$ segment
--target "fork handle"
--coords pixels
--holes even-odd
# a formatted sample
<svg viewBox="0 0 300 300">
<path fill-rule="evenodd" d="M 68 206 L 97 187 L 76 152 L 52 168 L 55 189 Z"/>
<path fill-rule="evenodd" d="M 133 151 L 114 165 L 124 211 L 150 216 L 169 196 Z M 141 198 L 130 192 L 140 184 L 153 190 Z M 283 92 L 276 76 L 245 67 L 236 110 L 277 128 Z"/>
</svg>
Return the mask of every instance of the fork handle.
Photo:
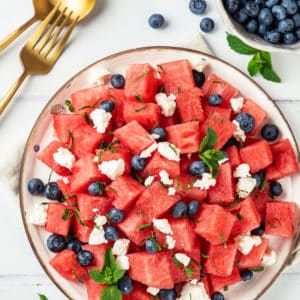
<svg viewBox="0 0 300 300">
<path fill-rule="evenodd" d="M 0 103 L 0 116 L 4 110 L 7 106 L 14 95 L 25 79 L 29 74 L 24 70 L 22 74 L 14 84 L 3 98 Z"/>
<path fill-rule="evenodd" d="M 2 51 L 8 46 L 20 35 L 29 27 L 38 20 L 35 16 L 34 16 L 22 25 L 7 36 L 2 40 L 0 42 L 0 52 Z"/>
</svg>

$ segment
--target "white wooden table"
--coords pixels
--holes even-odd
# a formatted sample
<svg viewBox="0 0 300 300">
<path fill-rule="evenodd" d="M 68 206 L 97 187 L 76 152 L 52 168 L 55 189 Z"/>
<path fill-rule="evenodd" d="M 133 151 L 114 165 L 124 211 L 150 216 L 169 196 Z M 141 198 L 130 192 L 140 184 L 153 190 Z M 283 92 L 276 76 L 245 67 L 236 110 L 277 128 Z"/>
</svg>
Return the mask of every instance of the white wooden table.
<svg viewBox="0 0 300 300">
<path fill-rule="evenodd" d="M 0 149 L 5 149 L 9 145 L 18 145 L 20 140 L 25 140 L 38 114 L 50 97 L 66 80 L 85 66 L 102 57 L 121 50 L 149 45 L 182 45 L 192 39 L 199 31 L 199 22 L 201 17 L 191 14 L 188 8 L 188 0 L 98 0 L 93 13 L 76 28 L 70 44 L 54 68 L 48 75 L 32 77 L 25 83 L 16 96 L 14 103 L 0 123 Z M 5 182 L 0 182 L 0 300 L 31 299 L 38 299 L 37 293 L 43 293 L 50 299 L 60 300 L 66 298 L 53 284 L 42 270 L 32 252 L 24 231 L 19 210 L 18 202 L 8 190 Z M 254 78 L 277 102 L 291 126 L 300 143 L 300 81 L 299 77 L 300 63 L 300 56 L 283 54 L 273 54 L 274 67 L 284 81 L 280 84 L 274 84 L 259 78 Z M 235 54 L 228 47 L 225 40 L 225 29 L 219 17 L 212 0 L 208 0 L 209 8 L 207 15 L 213 17 L 216 22 L 216 28 L 214 32 L 204 36 L 217 56 L 232 63 L 243 71 L 249 58 Z M 0 98 L 4 95 L 21 71 L 18 55 L 20 49 L 32 32 L 32 27 L 8 49 L 0 55 Z M 27 19 L 33 15 L 31 0 L 11 0 L 9 1 L 0 1 L 0 39 L 10 32 Z M 300 264 L 294 266 L 281 276 L 262 298 L 267 300 L 282 299 L 291 300 L 300 297 L 294 296 L 300 293 Z M 153 30 L 148 26 L 147 21 L 149 15 L 156 12 L 161 13 L 167 18 L 168 26 L 162 30 Z M 0 160 L 7 160 L 4 154 L 0 151 Z"/>
</svg>

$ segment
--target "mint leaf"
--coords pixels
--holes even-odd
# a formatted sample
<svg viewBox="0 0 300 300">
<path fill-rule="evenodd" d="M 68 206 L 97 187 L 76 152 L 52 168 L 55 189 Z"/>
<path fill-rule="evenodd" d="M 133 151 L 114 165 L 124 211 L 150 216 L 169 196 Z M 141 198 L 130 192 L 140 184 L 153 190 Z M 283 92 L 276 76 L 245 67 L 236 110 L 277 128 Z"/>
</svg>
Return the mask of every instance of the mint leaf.
<svg viewBox="0 0 300 300">
<path fill-rule="evenodd" d="M 265 65 L 260 71 L 261 74 L 266 80 L 274 82 L 280 83 L 281 81 L 280 77 L 278 76 L 272 68 L 272 67 Z"/>
<path fill-rule="evenodd" d="M 218 138 L 215 130 L 209 127 L 208 127 L 206 131 L 206 135 L 201 142 L 199 152 L 201 153 L 208 149 L 214 148 L 213 147 L 217 142 L 217 138 Z"/>
<path fill-rule="evenodd" d="M 182 269 L 182 266 L 176 257 L 174 253 L 173 260 L 173 261 L 175 265 L 178 269 Z"/>
<path fill-rule="evenodd" d="M 116 282 L 123 277 L 126 271 L 127 270 L 123 270 L 118 268 L 119 269 L 116 269 L 114 270 L 112 276 L 113 274 L 113 282 Z"/>
<path fill-rule="evenodd" d="M 104 263 L 101 271 L 104 271 L 106 267 L 109 267 L 111 270 L 118 269 L 118 267 L 115 261 L 115 259 L 112 253 L 112 248 L 107 248 L 104 256 Z"/>
<path fill-rule="evenodd" d="M 271 54 L 268 52 L 264 51 L 260 51 L 260 53 L 261 57 L 265 64 L 271 67 L 272 67 Z"/>
<path fill-rule="evenodd" d="M 106 286 L 102 291 L 100 300 L 122 300 L 122 296 L 121 291 L 116 287 L 118 286 L 112 285 L 108 285 L 110 286 Z"/>
<path fill-rule="evenodd" d="M 252 76 L 256 75 L 259 71 L 260 70 L 260 66 L 257 62 L 255 58 L 255 56 L 253 56 L 253 58 L 249 61 L 247 69 L 250 75 Z"/>
<path fill-rule="evenodd" d="M 212 159 L 210 159 L 203 155 L 200 155 L 200 157 L 208 167 L 210 171 L 212 177 L 215 178 L 217 175 L 219 171 L 219 166 L 218 161 L 216 161 Z"/>
<path fill-rule="evenodd" d="M 188 279 L 192 277 L 192 276 L 195 271 L 195 270 L 191 263 L 189 265 L 184 267 L 184 271 L 186 276 Z"/>
<path fill-rule="evenodd" d="M 92 280 L 99 284 L 106 284 L 109 282 L 106 282 L 105 274 L 104 274 L 97 269 L 91 269 L 93 270 L 89 270 L 89 275 Z"/>
<path fill-rule="evenodd" d="M 238 53 L 247 55 L 251 54 L 255 54 L 257 51 L 258 50 L 249 46 L 245 43 L 235 36 L 228 33 L 227 34 L 227 41 L 231 49 Z"/>
<path fill-rule="evenodd" d="M 40 300 L 48 300 L 48 298 L 44 295 L 39 293 L 38 295 Z"/>
<path fill-rule="evenodd" d="M 74 112 L 74 107 L 71 101 L 70 100 L 66 100 L 65 102 L 65 106 L 66 105 L 70 112 Z"/>
</svg>

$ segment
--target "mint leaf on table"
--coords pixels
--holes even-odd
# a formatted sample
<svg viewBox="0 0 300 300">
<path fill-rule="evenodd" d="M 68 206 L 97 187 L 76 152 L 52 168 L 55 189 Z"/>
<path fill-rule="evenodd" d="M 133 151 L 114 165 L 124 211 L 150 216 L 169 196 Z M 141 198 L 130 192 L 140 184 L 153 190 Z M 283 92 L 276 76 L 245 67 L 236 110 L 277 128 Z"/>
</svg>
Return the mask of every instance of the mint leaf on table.
<svg viewBox="0 0 300 300">
<path fill-rule="evenodd" d="M 271 55 L 269 52 L 256 49 L 247 45 L 241 40 L 235 36 L 227 33 L 227 41 L 230 48 L 234 51 L 240 54 L 247 55 L 254 55 L 249 62 L 247 68 L 248 71 L 251 76 L 254 76 L 259 73 L 267 80 L 278 83 L 282 81 L 273 69 Z"/>
<path fill-rule="evenodd" d="M 122 296 L 121 292 L 118 288 L 117 286 L 113 285 L 109 285 L 105 287 L 104 288 L 102 291 L 100 300 L 122 300 Z"/>
<path fill-rule="evenodd" d="M 40 300 L 48 300 L 48 298 L 44 295 L 39 293 L 38 295 Z"/>
</svg>

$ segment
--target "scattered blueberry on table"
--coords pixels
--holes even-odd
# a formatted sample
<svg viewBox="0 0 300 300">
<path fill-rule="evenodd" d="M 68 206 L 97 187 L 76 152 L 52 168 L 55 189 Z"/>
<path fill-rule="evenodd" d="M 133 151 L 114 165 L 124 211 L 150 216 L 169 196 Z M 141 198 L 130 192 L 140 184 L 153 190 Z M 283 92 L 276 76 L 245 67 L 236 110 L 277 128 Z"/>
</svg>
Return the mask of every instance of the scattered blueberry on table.
<svg viewBox="0 0 300 300">
<path fill-rule="evenodd" d="M 207 17 L 205 18 L 203 18 L 200 23 L 200 28 L 203 32 L 208 33 L 212 31 L 213 31 L 214 27 L 215 27 L 215 23 L 214 22 L 211 18 Z"/>
<path fill-rule="evenodd" d="M 158 14 L 153 14 L 149 17 L 148 22 L 150 26 L 151 27 L 155 29 L 161 28 L 164 25 L 165 21 L 164 16 L 160 14 L 156 13 Z"/>
<path fill-rule="evenodd" d="M 189 8 L 192 13 L 197 14 L 201 14 L 205 13 L 207 6 L 207 4 L 205 0 L 190 0 L 189 4 Z"/>
</svg>

